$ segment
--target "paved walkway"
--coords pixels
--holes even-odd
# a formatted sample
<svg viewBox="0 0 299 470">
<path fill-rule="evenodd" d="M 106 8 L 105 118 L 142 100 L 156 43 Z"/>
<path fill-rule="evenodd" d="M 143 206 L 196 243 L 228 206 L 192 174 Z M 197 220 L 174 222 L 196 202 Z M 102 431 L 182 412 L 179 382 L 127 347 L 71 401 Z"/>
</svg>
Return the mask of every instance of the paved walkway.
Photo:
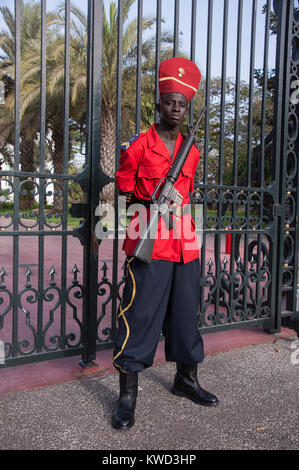
<svg viewBox="0 0 299 470">
<path fill-rule="evenodd" d="M 162 363 L 140 373 L 138 401 L 136 412 L 136 425 L 129 431 L 116 431 L 110 425 L 110 417 L 117 400 L 118 374 L 110 373 L 100 376 L 85 376 L 78 380 L 15 393 L 8 393 L 1 396 L 0 407 L 0 449 L 50 449 L 136 450 L 172 450 L 237 449 L 290 450 L 298 448 L 298 365 L 291 361 L 295 337 L 285 336 L 274 341 L 208 355 L 199 369 L 199 381 L 203 387 L 216 394 L 220 400 L 220 406 L 211 409 L 197 405 L 188 400 L 176 397 L 170 393 L 176 365 L 170 363 Z"/>
</svg>

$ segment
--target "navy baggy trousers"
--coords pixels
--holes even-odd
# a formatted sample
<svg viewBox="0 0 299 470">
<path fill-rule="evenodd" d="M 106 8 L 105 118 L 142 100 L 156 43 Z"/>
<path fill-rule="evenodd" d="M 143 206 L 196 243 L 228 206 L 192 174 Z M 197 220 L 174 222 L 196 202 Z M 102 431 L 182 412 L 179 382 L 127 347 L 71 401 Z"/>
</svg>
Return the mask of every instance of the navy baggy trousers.
<svg viewBox="0 0 299 470">
<path fill-rule="evenodd" d="M 113 363 L 116 368 L 124 372 L 137 372 L 152 365 L 160 336 L 162 330 L 165 337 L 165 357 L 167 361 L 190 363 L 201 363 L 204 358 L 204 349 L 202 337 L 198 328 L 198 316 L 200 281 L 200 273 L 199 258 L 187 263 L 182 263 L 160 260 L 154 260 L 148 265 L 133 257 L 127 257 L 126 262 L 126 279 L 123 294 L 118 313 L 118 331 L 116 336 Z"/>
</svg>

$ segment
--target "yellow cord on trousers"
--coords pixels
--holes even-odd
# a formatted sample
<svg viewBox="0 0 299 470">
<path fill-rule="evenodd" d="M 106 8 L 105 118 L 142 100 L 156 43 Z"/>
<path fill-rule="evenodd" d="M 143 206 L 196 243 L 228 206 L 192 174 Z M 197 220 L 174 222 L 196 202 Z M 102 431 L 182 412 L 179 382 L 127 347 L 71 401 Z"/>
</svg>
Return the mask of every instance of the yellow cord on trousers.
<svg viewBox="0 0 299 470">
<path fill-rule="evenodd" d="M 133 257 L 128 260 L 127 261 L 127 270 L 129 270 L 133 285 L 133 291 L 131 299 L 128 305 L 123 310 L 122 306 L 123 296 L 122 298 L 120 306 L 120 312 L 118 316 L 118 318 L 122 317 L 124 321 L 127 331 L 126 337 L 124 341 L 120 351 L 113 357 L 113 362 L 115 366 L 119 368 L 122 372 L 127 373 L 127 372 L 122 369 L 118 364 L 114 363 L 117 357 L 121 356 L 120 355 L 123 351 L 128 340 L 130 333 L 130 329 L 126 318 L 124 314 L 131 306 L 134 300 L 135 295 L 136 291 L 136 284 L 133 273 L 130 267 L 130 262 L 135 258 Z"/>
</svg>

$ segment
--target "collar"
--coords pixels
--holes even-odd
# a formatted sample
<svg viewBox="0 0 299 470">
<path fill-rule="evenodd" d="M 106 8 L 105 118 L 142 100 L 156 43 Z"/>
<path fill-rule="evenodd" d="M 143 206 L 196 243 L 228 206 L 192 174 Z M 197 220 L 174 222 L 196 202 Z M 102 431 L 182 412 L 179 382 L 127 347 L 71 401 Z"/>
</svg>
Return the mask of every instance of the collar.
<svg viewBox="0 0 299 470">
<path fill-rule="evenodd" d="M 149 129 L 147 133 L 148 145 L 151 150 L 156 153 L 162 156 L 168 160 L 171 164 L 171 158 L 169 152 L 166 147 L 166 146 L 161 138 L 156 131 L 156 129 L 158 125 L 159 124 L 155 123 Z M 184 140 L 180 132 L 181 131 L 179 131 L 175 146 L 173 157 L 172 161 L 176 156 Z"/>
</svg>

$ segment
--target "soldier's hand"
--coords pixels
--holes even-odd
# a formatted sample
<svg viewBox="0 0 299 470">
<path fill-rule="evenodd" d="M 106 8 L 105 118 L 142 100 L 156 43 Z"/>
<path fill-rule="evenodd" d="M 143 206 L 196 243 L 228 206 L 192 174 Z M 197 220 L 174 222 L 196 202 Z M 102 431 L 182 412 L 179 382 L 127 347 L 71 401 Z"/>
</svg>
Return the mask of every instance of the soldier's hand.
<svg viewBox="0 0 299 470">
<path fill-rule="evenodd" d="M 122 196 L 125 196 L 126 198 L 126 211 L 130 205 L 133 204 L 134 200 L 134 196 L 133 191 L 131 191 L 129 192 L 124 193 L 120 192 L 121 197 Z"/>
</svg>

